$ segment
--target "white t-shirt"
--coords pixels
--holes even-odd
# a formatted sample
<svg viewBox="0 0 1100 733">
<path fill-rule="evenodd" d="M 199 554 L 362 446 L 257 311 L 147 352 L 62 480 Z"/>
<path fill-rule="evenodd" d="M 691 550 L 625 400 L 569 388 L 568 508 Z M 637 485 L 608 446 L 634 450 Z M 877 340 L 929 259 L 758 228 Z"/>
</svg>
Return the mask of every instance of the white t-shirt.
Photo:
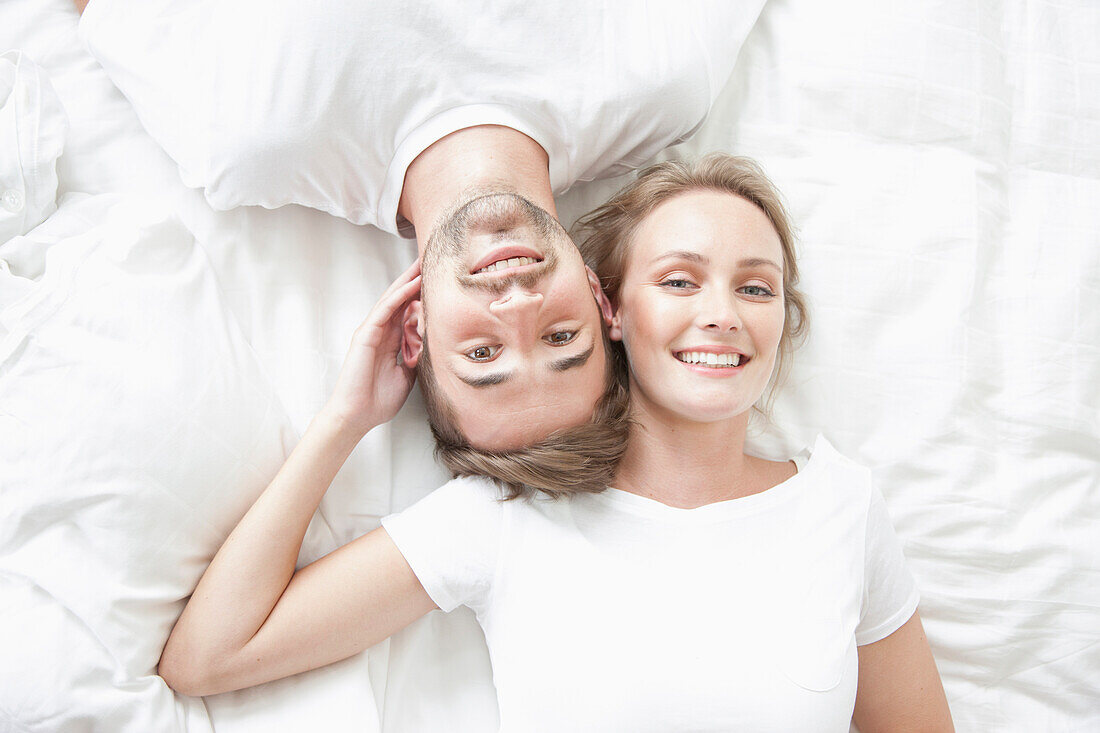
<svg viewBox="0 0 1100 733">
<path fill-rule="evenodd" d="M 464 604 L 476 612 L 490 651 L 503 731 L 795 731 L 848 731 L 857 684 L 857 646 L 887 637 L 913 615 L 919 598 L 879 492 L 872 487 L 869 470 L 843 457 L 821 436 L 796 476 L 760 494 L 684 511 L 617 489 L 557 501 L 539 498 L 500 502 L 500 489 L 483 477 L 456 479 L 402 513 L 386 517 L 382 522 L 432 599 L 446 612 Z"/>
<path fill-rule="evenodd" d="M 186 185 L 203 188 L 213 207 L 305 205 L 397 233 L 397 208 L 406 169 L 420 152 L 452 131 L 491 123 L 511 127 L 535 139 L 548 153 L 552 189 L 559 194 L 576 181 L 621 174 L 697 130 L 723 86 L 765 0 L 710 0 L 688 3 L 617 2 L 549 3 L 503 0 L 474 3 L 335 0 L 322 4 L 285 0 L 142 0 L 95 0 L 84 13 L 80 29 L 90 51 L 133 104 L 144 126 L 177 164 Z"/>
</svg>

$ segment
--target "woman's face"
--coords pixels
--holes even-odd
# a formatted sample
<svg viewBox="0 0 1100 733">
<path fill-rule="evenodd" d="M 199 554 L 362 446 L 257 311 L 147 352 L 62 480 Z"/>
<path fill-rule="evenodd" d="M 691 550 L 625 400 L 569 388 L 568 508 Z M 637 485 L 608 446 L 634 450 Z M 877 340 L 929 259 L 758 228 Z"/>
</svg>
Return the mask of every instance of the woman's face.
<svg viewBox="0 0 1100 733">
<path fill-rule="evenodd" d="M 630 364 L 632 400 L 639 415 L 650 414 L 668 422 L 714 422 L 748 414 L 748 410 L 760 398 L 771 376 L 784 326 L 785 311 L 782 284 L 782 249 L 778 235 L 761 209 L 733 194 L 705 190 L 683 193 L 661 204 L 643 221 L 628 251 L 610 335 L 624 343 Z"/>
</svg>

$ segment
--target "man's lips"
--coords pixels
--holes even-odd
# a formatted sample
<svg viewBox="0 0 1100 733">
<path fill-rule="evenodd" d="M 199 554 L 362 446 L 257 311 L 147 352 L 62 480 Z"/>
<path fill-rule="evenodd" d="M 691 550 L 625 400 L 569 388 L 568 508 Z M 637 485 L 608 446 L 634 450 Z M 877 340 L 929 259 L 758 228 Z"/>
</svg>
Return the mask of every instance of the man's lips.
<svg viewBox="0 0 1100 733">
<path fill-rule="evenodd" d="M 479 275 L 525 267 L 536 264 L 543 260 L 543 254 L 532 248 L 520 245 L 510 245 L 491 250 L 477 260 L 469 270 L 470 275 Z"/>
</svg>

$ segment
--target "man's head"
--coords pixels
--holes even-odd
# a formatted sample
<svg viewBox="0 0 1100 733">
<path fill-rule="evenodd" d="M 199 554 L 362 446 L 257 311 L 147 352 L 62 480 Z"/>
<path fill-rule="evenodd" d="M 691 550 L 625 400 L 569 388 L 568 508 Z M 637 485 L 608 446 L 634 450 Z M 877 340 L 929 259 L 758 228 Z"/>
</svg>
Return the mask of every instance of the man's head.
<svg viewBox="0 0 1100 733">
<path fill-rule="evenodd" d="M 473 198 L 444 218 L 427 241 L 422 260 L 422 301 L 411 307 L 404 332 L 409 356 L 418 360 L 419 376 L 437 434 L 459 435 L 468 446 L 481 451 L 510 451 L 537 443 L 553 432 L 589 423 L 609 384 L 609 355 L 604 333 L 611 312 L 593 274 L 586 268 L 575 245 L 555 218 L 522 196 L 509 193 L 493 193 Z"/>
</svg>

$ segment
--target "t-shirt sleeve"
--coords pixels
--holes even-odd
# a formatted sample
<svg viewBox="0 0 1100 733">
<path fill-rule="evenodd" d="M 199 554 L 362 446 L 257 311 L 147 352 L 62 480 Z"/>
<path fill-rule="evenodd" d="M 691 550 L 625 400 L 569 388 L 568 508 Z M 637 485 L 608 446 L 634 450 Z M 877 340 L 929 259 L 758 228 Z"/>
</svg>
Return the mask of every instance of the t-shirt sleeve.
<svg viewBox="0 0 1100 733">
<path fill-rule="evenodd" d="M 479 477 L 454 479 L 404 511 L 382 518 L 382 524 L 429 595 L 439 608 L 448 612 L 460 605 L 466 605 L 477 611 L 485 605 L 490 593 L 497 566 L 505 503 L 501 501 L 501 490 L 490 480 Z"/>
<path fill-rule="evenodd" d="M 866 645 L 887 637 L 910 619 L 917 608 L 919 597 L 915 581 L 907 568 L 901 546 L 889 518 L 884 500 L 877 488 L 872 487 L 867 519 L 863 600 L 860 621 L 856 630 L 856 645 Z"/>
</svg>

